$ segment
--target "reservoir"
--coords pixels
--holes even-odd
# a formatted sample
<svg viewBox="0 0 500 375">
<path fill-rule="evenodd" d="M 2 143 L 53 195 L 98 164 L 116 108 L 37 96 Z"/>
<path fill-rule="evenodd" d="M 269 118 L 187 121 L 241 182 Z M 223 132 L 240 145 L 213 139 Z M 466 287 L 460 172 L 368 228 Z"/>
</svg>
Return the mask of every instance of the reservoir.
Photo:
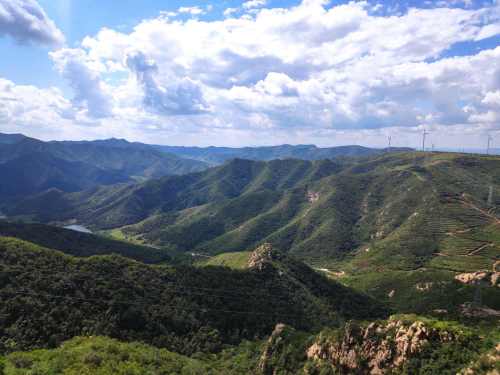
<svg viewBox="0 0 500 375">
<path fill-rule="evenodd" d="M 81 225 L 70 225 L 63 228 L 68 229 L 84 233 L 92 233 L 92 231 L 85 227 Z"/>
</svg>

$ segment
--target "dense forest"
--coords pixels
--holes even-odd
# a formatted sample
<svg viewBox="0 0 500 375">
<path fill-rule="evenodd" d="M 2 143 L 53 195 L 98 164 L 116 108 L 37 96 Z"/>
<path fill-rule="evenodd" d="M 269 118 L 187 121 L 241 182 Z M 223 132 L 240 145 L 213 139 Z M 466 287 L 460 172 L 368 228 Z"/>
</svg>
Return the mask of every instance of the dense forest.
<svg viewBox="0 0 500 375">
<path fill-rule="evenodd" d="M 98 334 L 126 340 L 139 340 L 182 353 L 192 354 L 198 351 L 219 351 L 223 344 L 235 344 L 245 338 L 263 337 L 279 322 L 288 323 L 299 329 L 312 330 L 327 325 L 337 325 L 346 319 L 385 316 L 388 312 L 382 305 L 366 296 L 327 279 L 302 263 L 293 260 L 274 250 L 264 254 L 261 262 L 248 270 L 234 270 L 219 267 L 165 266 L 150 266 L 118 256 L 106 256 L 86 258 L 76 258 L 23 241 L 1 236 L 0 246 L 1 316 L 1 351 L 17 350 L 56 345 L 71 337 L 84 334 Z"/>
</svg>

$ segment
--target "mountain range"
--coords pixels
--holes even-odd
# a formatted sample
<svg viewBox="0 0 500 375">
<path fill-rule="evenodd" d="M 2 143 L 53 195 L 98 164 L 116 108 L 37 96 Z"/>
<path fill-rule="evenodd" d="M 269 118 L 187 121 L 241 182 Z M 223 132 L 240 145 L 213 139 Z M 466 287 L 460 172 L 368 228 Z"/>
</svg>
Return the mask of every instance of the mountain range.
<svg viewBox="0 0 500 375">
<path fill-rule="evenodd" d="M 98 186 L 132 182 L 165 175 L 179 174 L 201 170 L 206 168 L 206 164 L 198 161 L 181 158 L 174 155 L 157 151 L 150 147 L 131 144 L 125 146 L 96 142 L 44 142 L 18 134 L 0 134 L 0 175 L 6 176 L 0 186 L 0 200 L 14 199 L 53 188 L 68 192 L 78 191 Z"/>
<path fill-rule="evenodd" d="M 155 149 L 174 154 L 178 156 L 205 162 L 213 166 L 222 164 L 231 159 L 238 158 L 252 160 L 268 161 L 276 159 L 280 159 L 293 158 L 305 160 L 316 160 L 329 159 L 343 157 L 362 157 L 378 155 L 390 152 L 405 152 L 412 151 L 412 148 L 400 147 L 396 147 L 377 149 L 354 145 L 320 148 L 314 145 L 286 145 L 253 147 L 232 148 L 226 147 L 196 147 L 168 146 L 152 145 Z"/>
<path fill-rule="evenodd" d="M 245 158 L 255 160 L 265 160 L 289 158 L 293 157 L 306 160 L 314 160 L 350 156 L 362 156 L 378 154 L 389 150 L 372 149 L 359 146 L 349 146 L 320 149 L 314 146 L 293 146 L 287 145 L 271 147 L 237 148 L 211 147 L 207 148 L 159 146 L 127 141 L 122 139 L 113 139 L 89 141 L 55 141 L 45 142 L 18 134 L 0 134 L 0 175 L 6 176 L 0 188 L 0 202 L 7 200 L 18 199 L 53 188 L 66 192 L 76 192 L 99 186 L 133 182 L 170 175 L 178 175 L 205 170 L 210 166 L 219 165 L 233 158 Z M 392 149 L 388 151 L 400 151 L 400 149 Z"/>
<path fill-rule="evenodd" d="M 68 142 L 43 142 L 16 135 L 0 136 L 2 212 L 8 216 L 0 221 L 0 369 L 8 375 L 31 373 L 53 373 L 140 374 L 144 373 L 241 374 L 480 374 L 495 370 L 500 360 L 498 321 L 500 317 L 500 160 L 499 156 L 396 150 L 367 150 L 353 146 L 334 151 L 308 146 L 279 146 L 259 149 L 187 148 L 177 150 L 119 140 Z M 93 232 L 87 234 L 61 227 L 84 226 Z M 183 169 L 166 169 L 167 160 L 179 162 Z"/>
<path fill-rule="evenodd" d="M 471 290 L 454 281 L 458 275 L 479 271 L 495 274 L 500 256 L 499 220 L 494 211 L 500 203 L 500 165 L 498 157 L 437 153 L 389 153 L 364 160 L 338 161 L 275 160 L 268 162 L 234 159 L 221 166 L 192 174 L 165 177 L 138 184 L 102 187 L 75 193 L 67 193 L 51 190 L 26 199 L 4 210 L 10 217 L 58 224 L 77 223 L 118 238 L 164 248 L 174 252 L 197 253 L 210 256 L 222 253 L 247 251 L 267 242 L 339 278 L 345 283 L 373 294 L 393 305 L 407 306 L 406 311 L 424 311 L 443 308 L 442 293 L 456 294 L 459 301 L 469 298 Z M 496 291 L 487 288 L 484 293 L 492 308 L 500 308 Z M 431 282 L 433 293 L 425 293 L 426 298 L 412 299 L 420 287 Z M 411 288 L 397 288 L 402 281 L 410 284 Z M 450 299 L 449 309 L 457 310 L 456 303 Z"/>
</svg>

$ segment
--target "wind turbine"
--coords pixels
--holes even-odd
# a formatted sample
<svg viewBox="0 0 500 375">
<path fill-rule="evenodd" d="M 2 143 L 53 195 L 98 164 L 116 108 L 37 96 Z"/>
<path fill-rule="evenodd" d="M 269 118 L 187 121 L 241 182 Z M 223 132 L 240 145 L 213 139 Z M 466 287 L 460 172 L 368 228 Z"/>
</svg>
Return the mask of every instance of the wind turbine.
<svg viewBox="0 0 500 375">
<path fill-rule="evenodd" d="M 390 151 L 391 147 L 392 141 L 392 136 L 388 136 L 388 148 Z"/>
<path fill-rule="evenodd" d="M 426 136 L 429 134 L 431 134 L 424 129 L 423 133 L 422 146 L 422 151 L 425 152 L 425 146 Z"/>
<path fill-rule="evenodd" d="M 490 148 L 491 142 L 493 139 L 493 137 L 489 134 L 488 133 L 487 144 L 487 150 L 486 154 L 489 155 L 490 151 Z"/>
</svg>

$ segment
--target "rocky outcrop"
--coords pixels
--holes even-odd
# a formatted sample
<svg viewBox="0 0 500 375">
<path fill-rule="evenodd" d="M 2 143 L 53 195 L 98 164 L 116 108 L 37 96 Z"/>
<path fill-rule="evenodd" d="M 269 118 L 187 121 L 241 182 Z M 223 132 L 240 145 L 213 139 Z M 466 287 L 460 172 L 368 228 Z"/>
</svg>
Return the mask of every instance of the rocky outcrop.
<svg viewBox="0 0 500 375">
<path fill-rule="evenodd" d="M 313 203 L 319 200 L 320 196 L 320 192 L 308 191 L 307 194 L 308 201 L 311 203 Z"/>
<path fill-rule="evenodd" d="M 276 326 L 268 340 L 265 346 L 262 354 L 259 361 L 257 369 L 257 373 L 264 375 L 273 375 L 277 374 L 278 369 L 273 366 L 272 359 L 276 352 L 279 351 L 279 348 L 284 340 L 282 336 L 285 330 L 293 330 L 292 328 L 285 325 L 285 324 L 280 323 L 276 325 Z"/>
<path fill-rule="evenodd" d="M 262 271 L 264 269 L 274 261 L 281 259 L 282 255 L 279 251 L 273 249 L 272 245 L 268 243 L 264 243 L 264 244 L 255 249 L 251 254 L 248 261 L 247 265 L 249 269 L 253 269 Z"/>
<path fill-rule="evenodd" d="M 424 348 L 431 343 L 436 342 L 444 343 L 455 339 L 454 334 L 450 332 L 429 327 L 420 321 L 409 323 L 399 320 L 392 320 L 385 324 L 372 323 L 364 328 L 354 325 L 348 325 L 341 339 L 321 338 L 309 347 L 306 353 L 309 360 L 327 362 L 342 373 L 351 374 L 384 374 L 402 366 L 408 359 L 421 353 Z"/>
<path fill-rule="evenodd" d="M 474 284 L 472 285 L 481 284 L 485 284 L 485 285 L 489 284 L 493 286 L 497 286 L 500 287 L 500 272 L 478 271 L 470 273 L 465 273 L 457 274 L 455 277 L 456 280 L 465 284 Z"/>
</svg>

